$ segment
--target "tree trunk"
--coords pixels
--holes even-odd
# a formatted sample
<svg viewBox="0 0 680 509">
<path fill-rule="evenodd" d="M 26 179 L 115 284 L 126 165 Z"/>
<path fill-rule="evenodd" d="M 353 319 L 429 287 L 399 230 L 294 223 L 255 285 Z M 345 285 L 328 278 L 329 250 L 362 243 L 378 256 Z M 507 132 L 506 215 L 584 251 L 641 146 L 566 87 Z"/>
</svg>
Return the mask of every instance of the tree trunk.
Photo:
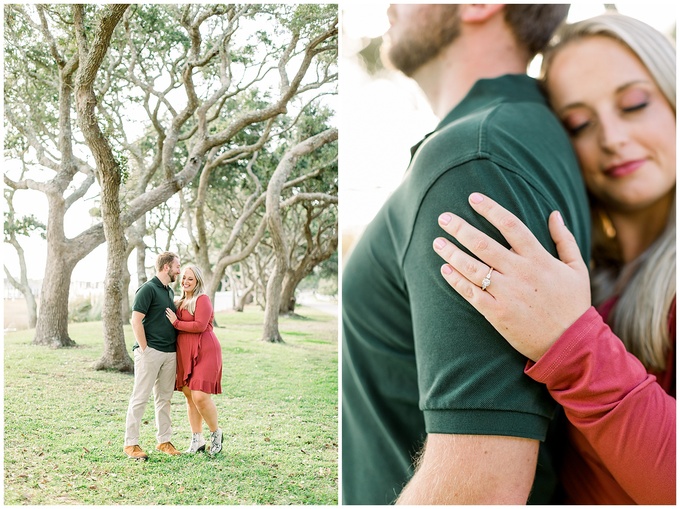
<svg viewBox="0 0 680 509">
<path fill-rule="evenodd" d="M 242 294 L 239 296 L 237 301 L 234 305 L 234 310 L 238 312 L 243 312 L 246 305 L 254 301 L 252 295 L 256 283 L 252 282 L 249 286 L 243 290 Z"/>
<path fill-rule="evenodd" d="M 107 219 L 107 214 L 103 214 L 105 225 L 105 234 L 107 238 L 107 269 L 105 281 L 105 295 L 102 313 L 104 341 L 104 351 L 102 356 L 93 366 L 96 370 L 112 369 L 122 372 L 133 372 L 133 361 L 127 352 L 123 327 L 123 291 L 127 292 L 123 284 L 123 279 L 126 242 L 120 221 L 110 220 L 111 216 Z M 115 199 L 111 199 L 107 207 L 112 215 L 112 210 L 118 207 L 117 191 Z M 109 186 L 115 185 L 109 182 Z"/>
<path fill-rule="evenodd" d="M 142 286 L 148 279 L 146 272 L 145 259 L 145 248 L 141 248 L 138 246 L 136 251 L 137 271 L 137 287 Z"/>
<path fill-rule="evenodd" d="M 290 271 L 284 279 L 282 283 L 281 299 L 280 304 L 280 314 L 289 314 L 294 313 L 296 304 L 295 291 L 301 280 L 290 276 Z"/>
<path fill-rule="evenodd" d="M 15 239 L 11 239 L 10 243 L 14 246 L 19 257 L 20 269 L 20 281 L 17 281 L 11 274 L 5 266 L 4 268 L 6 276 L 11 285 L 21 292 L 26 303 L 28 323 L 29 328 L 32 329 L 36 327 L 37 317 L 37 303 L 29 284 L 28 279 L 24 251 Z"/>
<path fill-rule="evenodd" d="M 119 195 L 122 168 L 114 155 L 107 139 L 99 128 L 95 112 L 97 101 L 94 90 L 94 82 L 99 68 L 107 51 L 112 33 L 128 6 L 124 5 L 111 6 L 108 13 L 99 19 L 95 31 L 92 44 L 88 49 L 83 17 L 84 11 L 83 6 L 74 6 L 75 27 L 81 64 L 77 72 L 75 93 L 78 122 L 86 142 L 94 157 L 97 174 L 101 188 L 101 206 L 104 234 L 107 244 L 107 261 L 105 283 L 105 294 L 102 315 L 104 334 L 104 354 L 94 365 L 96 370 L 111 369 L 130 373 L 133 369 L 133 362 L 126 350 L 123 326 L 122 305 L 122 283 L 127 245 L 121 215 Z"/>
<path fill-rule="evenodd" d="M 232 307 L 235 310 L 237 302 L 236 300 L 237 296 L 240 292 L 239 287 L 239 283 L 234 274 L 233 267 L 228 267 L 225 272 L 227 276 L 228 285 L 231 291 L 231 295 Z"/>
<path fill-rule="evenodd" d="M 283 156 L 272 176 L 267 187 L 266 204 L 267 221 L 271 238 L 275 253 L 275 266 L 267 284 L 264 322 L 262 340 L 269 342 L 283 342 L 278 327 L 282 282 L 288 267 L 288 254 L 280 209 L 281 192 L 287 179 L 300 157 L 313 151 L 320 147 L 337 139 L 338 135 L 337 129 L 333 128 L 322 132 L 299 143 L 286 152 Z"/>
<path fill-rule="evenodd" d="M 122 283 L 121 285 L 122 289 L 121 299 L 122 297 L 121 306 L 121 310 L 123 322 L 125 324 L 130 323 L 131 317 L 131 306 L 129 296 L 129 288 L 131 280 L 131 275 L 126 263 L 123 266 Z"/>
<path fill-rule="evenodd" d="M 278 267 L 274 269 L 274 273 L 270 277 L 267 286 L 266 294 L 265 313 L 262 340 L 267 342 L 280 343 L 284 342 L 280 334 L 278 326 L 280 291 L 283 275 Z"/>
<path fill-rule="evenodd" d="M 68 304 L 71 275 L 75 264 L 69 263 L 62 249 L 57 249 L 56 245 L 48 243 L 48 253 L 45 271 L 40 296 L 40 315 L 36 325 L 36 330 L 33 344 L 47 346 L 55 348 L 62 347 L 71 347 L 77 344 L 70 338 L 68 332 Z"/>
<path fill-rule="evenodd" d="M 146 223 L 146 214 L 143 214 L 136 222 L 134 226 L 136 232 L 137 240 L 135 244 L 137 275 L 137 287 L 142 286 L 148 279 L 146 272 L 146 245 L 144 241 L 144 236 L 147 228 Z"/>
</svg>

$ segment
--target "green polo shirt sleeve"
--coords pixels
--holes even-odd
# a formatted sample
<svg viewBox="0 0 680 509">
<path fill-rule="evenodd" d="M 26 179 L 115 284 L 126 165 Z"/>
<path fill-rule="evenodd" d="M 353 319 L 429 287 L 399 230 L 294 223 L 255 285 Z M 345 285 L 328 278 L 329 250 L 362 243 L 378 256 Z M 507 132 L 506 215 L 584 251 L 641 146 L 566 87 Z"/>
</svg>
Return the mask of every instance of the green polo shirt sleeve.
<svg viewBox="0 0 680 509">
<path fill-rule="evenodd" d="M 441 259 L 432 248 L 432 241 L 439 236 L 447 236 L 437 223 L 438 216 L 445 211 L 454 212 L 505 245 L 505 241 L 491 225 L 473 212 L 467 201 L 469 194 L 474 191 L 485 193 L 516 214 L 538 236 L 540 241 L 554 254 L 555 250 L 547 229 L 547 217 L 554 207 L 523 178 L 514 171 L 483 158 L 464 162 L 441 174 L 426 190 L 417 213 L 412 236 L 404 258 L 404 271 L 411 307 L 420 398 L 419 405 L 424 414 L 427 433 L 480 434 L 514 436 L 543 440 L 556 407 L 545 388 L 524 375 L 525 358 L 514 350 L 476 310 L 450 287 L 440 274 Z"/>
<path fill-rule="evenodd" d="M 133 311 L 136 311 L 145 315 L 147 315 L 151 306 L 155 293 L 153 289 L 150 284 L 143 284 L 138 290 L 135 295 L 133 303 Z"/>
</svg>

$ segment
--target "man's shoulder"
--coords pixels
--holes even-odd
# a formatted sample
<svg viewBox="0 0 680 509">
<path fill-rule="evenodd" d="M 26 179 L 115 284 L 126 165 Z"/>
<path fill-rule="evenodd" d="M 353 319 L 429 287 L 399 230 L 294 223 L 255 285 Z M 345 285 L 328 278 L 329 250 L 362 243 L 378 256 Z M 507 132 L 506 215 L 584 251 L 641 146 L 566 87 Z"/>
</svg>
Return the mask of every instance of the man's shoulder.
<svg viewBox="0 0 680 509">
<path fill-rule="evenodd" d="M 571 143 L 563 127 L 553 113 L 544 104 L 537 102 L 517 102 L 500 102 L 474 112 L 448 124 L 433 134 L 421 145 L 412 162 L 411 169 L 416 181 L 428 186 L 432 184 L 441 176 L 449 171 L 467 168 L 466 174 L 476 174 L 480 164 L 500 167 L 531 181 L 543 176 L 547 168 L 556 169 L 549 179 L 568 174 L 580 175 Z M 459 178 L 466 179 L 462 173 Z"/>
<path fill-rule="evenodd" d="M 155 277 L 143 283 L 143 284 L 138 287 L 135 293 L 134 304 L 138 304 L 140 302 L 144 302 L 149 303 L 153 302 L 163 289 L 163 288 L 154 282 Z"/>
<path fill-rule="evenodd" d="M 149 280 L 148 280 L 138 287 L 136 292 L 137 294 L 144 293 L 151 293 L 155 292 L 157 286 L 153 283 L 153 279 Z"/>
</svg>

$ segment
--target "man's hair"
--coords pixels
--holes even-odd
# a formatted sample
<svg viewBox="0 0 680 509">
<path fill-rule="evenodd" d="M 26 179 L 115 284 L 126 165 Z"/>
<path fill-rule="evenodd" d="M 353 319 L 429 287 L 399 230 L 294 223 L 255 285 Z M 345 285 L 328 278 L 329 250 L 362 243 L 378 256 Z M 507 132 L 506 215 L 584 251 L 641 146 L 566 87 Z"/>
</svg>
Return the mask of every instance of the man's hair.
<svg viewBox="0 0 680 509">
<path fill-rule="evenodd" d="M 159 254 L 156 261 L 156 268 L 157 272 L 161 272 L 166 264 L 172 264 L 175 258 L 179 258 L 179 256 L 172 252 L 167 251 Z"/>
<path fill-rule="evenodd" d="M 505 21 L 513 32 L 518 43 L 524 47 L 529 53 L 531 58 L 543 50 L 549 42 L 557 27 L 566 20 L 570 5 L 566 4 L 507 4 L 505 8 Z"/>
</svg>

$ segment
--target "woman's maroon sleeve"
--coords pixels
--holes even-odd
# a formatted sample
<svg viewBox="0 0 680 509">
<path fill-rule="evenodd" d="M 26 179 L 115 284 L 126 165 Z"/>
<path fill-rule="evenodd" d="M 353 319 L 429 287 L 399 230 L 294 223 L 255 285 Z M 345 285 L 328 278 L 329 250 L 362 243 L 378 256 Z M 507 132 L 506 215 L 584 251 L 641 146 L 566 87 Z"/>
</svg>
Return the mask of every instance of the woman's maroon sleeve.
<svg viewBox="0 0 680 509">
<path fill-rule="evenodd" d="M 197 333 L 204 332 L 207 328 L 210 322 L 212 316 L 213 310 L 209 297 L 206 295 L 202 295 L 197 298 L 193 321 L 185 321 L 177 319 L 173 324 L 174 327 L 179 330 L 185 332 Z"/>
<path fill-rule="evenodd" d="M 622 342 L 605 323 L 595 308 L 591 308 L 535 363 L 528 361 L 525 371 L 532 379 L 545 384 L 555 400 L 564 407 L 568 419 L 587 439 L 621 487 L 639 504 L 674 504 L 676 476 L 676 399 L 666 393 L 636 357 L 627 352 Z"/>
</svg>

